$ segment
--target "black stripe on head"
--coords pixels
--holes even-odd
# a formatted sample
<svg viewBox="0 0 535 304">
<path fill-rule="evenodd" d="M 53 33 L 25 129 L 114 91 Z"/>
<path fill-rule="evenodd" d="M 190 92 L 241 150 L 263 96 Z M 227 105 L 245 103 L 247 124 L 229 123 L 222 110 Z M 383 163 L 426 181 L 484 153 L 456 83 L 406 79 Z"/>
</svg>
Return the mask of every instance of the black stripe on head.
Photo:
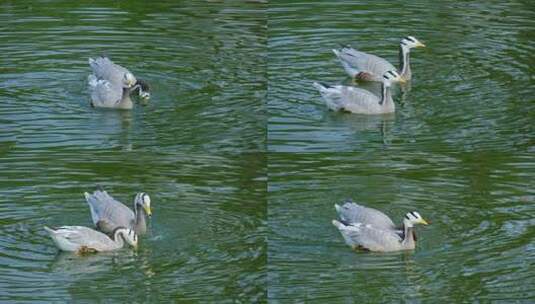
<svg viewBox="0 0 535 304">
<path fill-rule="evenodd" d="M 145 199 L 145 198 L 147 195 L 147 194 L 143 192 L 141 195 L 142 202 L 144 203 Z"/>
<path fill-rule="evenodd" d="M 411 220 L 410 219 L 408 215 L 407 213 L 405 216 L 405 217 L 407 220 Z"/>
<path fill-rule="evenodd" d="M 394 77 L 396 77 L 396 74 L 392 71 L 390 71 L 386 72 Z"/>
<path fill-rule="evenodd" d="M 410 212 L 411 214 L 412 215 L 416 218 L 418 218 L 418 216 L 416 216 L 416 214 L 412 211 Z"/>
<path fill-rule="evenodd" d="M 389 78 L 385 75 L 383 75 L 383 78 L 387 79 Z"/>
<path fill-rule="evenodd" d="M 147 92 L 150 91 L 150 87 L 148 83 L 145 81 L 141 79 L 137 79 L 137 83 L 135 84 L 139 84 L 142 90 Z"/>
<path fill-rule="evenodd" d="M 403 39 L 400 43 L 403 45 L 407 45 L 407 44 Z"/>
<path fill-rule="evenodd" d="M 416 42 L 412 37 L 408 36 L 404 38 L 410 41 L 415 43 Z"/>
</svg>

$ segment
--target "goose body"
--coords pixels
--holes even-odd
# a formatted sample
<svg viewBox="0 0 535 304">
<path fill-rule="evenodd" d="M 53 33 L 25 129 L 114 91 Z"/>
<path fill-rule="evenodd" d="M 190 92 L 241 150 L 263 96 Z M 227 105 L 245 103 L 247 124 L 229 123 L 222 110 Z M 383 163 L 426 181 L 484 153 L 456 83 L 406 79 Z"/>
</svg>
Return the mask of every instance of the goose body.
<svg viewBox="0 0 535 304">
<path fill-rule="evenodd" d="M 326 104 L 328 108 L 334 111 L 345 111 L 357 114 L 380 114 L 391 113 L 395 111 L 395 106 L 390 89 L 392 82 L 399 82 L 403 80 L 397 72 L 393 71 L 388 71 L 382 76 L 381 96 L 377 96 L 369 91 L 351 86 L 339 85 L 331 86 L 315 82 L 313 85 L 317 88 Z"/>
<path fill-rule="evenodd" d="M 333 225 L 338 228 L 346 243 L 350 246 L 355 249 L 359 248 L 371 251 L 387 252 L 405 250 L 413 250 L 416 246 L 416 238 L 414 228 L 414 224 L 429 224 L 416 212 L 411 212 L 407 213 L 400 228 L 396 227 L 391 219 L 383 213 L 375 209 L 362 206 L 352 202 L 346 202 L 343 206 L 335 205 L 335 208 L 339 216 L 340 220 L 332 220 Z"/>
<path fill-rule="evenodd" d="M 88 82 L 91 98 L 91 106 L 97 108 L 133 109 L 133 102 L 130 97 L 131 88 L 125 87 L 118 83 L 111 82 L 104 79 L 98 79 L 94 74 L 88 76 Z"/>
<path fill-rule="evenodd" d="M 94 59 L 89 57 L 89 64 L 93 72 L 88 77 L 88 82 L 91 98 L 91 103 L 92 107 L 123 109 L 133 109 L 133 103 L 129 95 L 135 91 L 141 98 L 146 99 L 150 98 L 150 89 L 147 83 L 141 80 L 137 80 L 135 76 L 127 69 L 119 65 L 114 63 L 108 57 L 98 57 Z"/>
<path fill-rule="evenodd" d="M 412 77 L 412 72 L 410 66 L 410 51 L 412 48 L 425 47 L 425 45 L 412 36 L 408 36 L 400 40 L 399 61 L 400 59 L 399 68 L 398 70 L 388 61 L 380 57 L 353 49 L 352 47 L 346 46 L 338 50 L 334 49 L 333 51 L 341 63 L 348 75 L 354 79 L 366 81 L 382 81 L 381 76 L 388 71 L 395 70 L 399 73 L 404 80 L 410 80 Z"/>
<path fill-rule="evenodd" d="M 97 229 L 107 234 L 110 234 L 119 227 L 125 227 L 133 230 L 139 235 L 145 234 L 147 229 L 146 222 L 146 215 L 151 216 L 150 198 L 147 194 L 142 192 L 137 194 L 134 201 L 134 210 L 130 209 L 122 203 L 116 200 L 104 190 L 95 190 L 92 195 L 86 192 L 84 194 L 90 209 L 92 220 Z"/>
<path fill-rule="evenodd" d="M 119 228 L 114 231 L 112 239 L 105 234 L 87 227 L 79 226 L 64 226 L 54 229 L 45 226 L 44 228 L 48 233 L 56 245 L 61 250 L 81 253 L 92 252 L 97 252 L 117 250 L 123 247 L 125 242 L 134 247 L 136 247 L 138 241 L 135 232 L 129 229 L 123 228 Z"/>
</svg>

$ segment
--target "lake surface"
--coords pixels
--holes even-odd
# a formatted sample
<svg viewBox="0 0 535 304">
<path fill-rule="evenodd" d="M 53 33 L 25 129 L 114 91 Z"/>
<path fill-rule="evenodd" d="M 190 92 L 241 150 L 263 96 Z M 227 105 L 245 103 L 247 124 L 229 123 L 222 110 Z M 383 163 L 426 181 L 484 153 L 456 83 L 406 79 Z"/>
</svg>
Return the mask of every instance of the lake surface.
<svg viewBox="0 0 535 304">
<path fill-rule="evenodd" d="M 266 5 L 261 3 L 187 1 L 182 4 L 103 1 L 87 2 L 7 2 L 0 4 L 0 257 L 0 302 L 170 302 L 254 302 L 266 300 L 266 190 L 265 123 Z M 151 233 L 143 239 L 137 252 L 127 249 L 115 253 L 80 258 L 59 253 L 43 229 L 44 225 L 91 225 L 90 213 L 83 196 L 83 191 L 93 191 L 98 183 L 114 196 L 131 207 L 135 192 L 145 191 L 152 197 L 153 209 Z M 136 76 L 150 82 L 153 97 L 146 106 L 137 106 L 131 111 L 101 111 L 90 108 L 86 80 L 90 71 L 87 59 L 106 53 L 116 62 L 129 68 Z"/>
<path fill-rule="evenodd" d="M 0 3 L 0 299 L 2 303 L 56 302 L 347 303 L 388 302 L 442 303 L 475 302 L 532 303 L 535 299 L 535 144 L 533 86 L 535 43 L 532 36 L 535 14 L 531 2 L 515 1 L 488 3 L 447 1 L 370 3 L 310 1 L 193 1 L 174 3 L 154 3 L 98 1 L 88 4 L 69 2 Z M 396 114 L 384 116 L 365 116 L 329 112 L 311 83 L 315 81 L 352 84 L 330 50 L 344 43 L 384 57 L 396 64 L 400 38 L 408 35 L 414 35 L 429 47 L 412 51 L 413 80 L 408 87 L 395 87 Z M 149 234 L 141 239 L 140 249 L 80 257 L 58 252 L 42 226 L 91 225 L 90 214 L 82 192 L 93 191 L 98 184 L 130 207 L 136 192 L 145 191 L 152 197 L 153 213 Z M 352 252 L 330 221 L 336 217 L 333 205 L 348 198 L 386 212 L 397 223 L 407 211 L 417 211 L 433 224 L 417 228 L 419 240 L 416 251 L 385 254 Z M 85 80 L 90 71 L 87 58 L 105 54 L 151 84 L 152 100 L 127 112 L 91 109 Z"/>
<path fill-rule="evenodd" d="M 496 2 L 492 3 L 445 1 L 433 3 L 418 1 L 390 3 L 339 1 L 333 4 L 322 1 L 292 2 L 274 0 L 269 3 L 268 118 L 269 181 L 268 186 L 268 298 L 271 303 L 307 302 L 314 303 L 450 303 L 473 302 L 532 303 L 535 299 L 535 161 L 533 82 L 534 68 L 533 4 L 523 1 Z M 311 82 L 349 83 L 344 72 L 331 50 L 344 43 L 381 56 L 397 65 L 399 39 L 412 34 L 428 46 L 412 51 L 413 82 L 405 92 L 395 88 L 396 114 L 387 116 L 365 116 L 329 112 Z M 398 224 L 407 211 L 417 211 L 432 222 L 431 226 L 417 227 L 419 241 L 416 251 L 390 254 L 358 253 L 351 251 L 331 222 L 336 216 L 333 205 L 348 198 L 384 211 Z"/>
</svg>

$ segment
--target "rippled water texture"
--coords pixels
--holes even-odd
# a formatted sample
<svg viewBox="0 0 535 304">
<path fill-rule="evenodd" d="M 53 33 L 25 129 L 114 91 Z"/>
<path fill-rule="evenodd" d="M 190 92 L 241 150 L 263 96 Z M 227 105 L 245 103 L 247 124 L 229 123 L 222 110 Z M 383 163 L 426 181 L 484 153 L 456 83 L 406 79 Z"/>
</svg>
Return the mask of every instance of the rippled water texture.
<svg viewBox="0 0 535 304">
<path fill-rule="evenodd" d="M 532 3 L 524 1 L 485 3 L 448 1 L 430 2 L 376 3 L 359 4 L 352 1 L 332 3 L 321 1 L 302 3 L 271 0 L 269 8 L 268 123 L 269 179 L 268 297 L 272 303 L 287 303 L 296 298 L 313 303 L 454 303 L 475 302 L 532 303 L 535 298 L 535 174 L 533 60 L 535 45 L 532 35 L 535 17 Z M 411 88 L 403 95 L 397 88 L 395 98 L 398 112 L 389 116 L 364 116 L 329 112 L 311 83 L 318 80 L 329 83 L 349 82 L 330 49 L 349 43 L 365 51 L 383 56 L 396 64 L 399 39 L 411 34 L 425 42 L 429 48 L 412 51 L 413 80 Z M 384 211 L 398 224 L 405 212 L 417 210 L 433 224 L 418 228 L 418 248 L 413 252 L 385 254 L 352 252 L 330 221 L 336 216 L 333 204 L 348 198 Z"/>
<path fill-rule="evenodd" d="M 44 2 L 3 1 L 0 7 L 0 302 L 139 302 L 259 302 L 266 297 L 266 248 L 265 241 L 266 195 L 265 126 L 266 5 L 261 3 L 187 1 L 182 4 L 130 1 Z M 67 254 L 59 254 L 42 227 L 46 225 L 91 225 L 90 214 L 82 192 L 93 190 L 98 183 L 130 207 L 136 192 L 145 191 L 151 195 L 153 208 L 151 233 L 143 239 L 137 252 L 128 249 L 115 253 L 80 258 Z M 105 111 L 90 109 L 86 81 L 89 70 L 87 57 L 106 54 L 152 85 L 152 98 L 148 105 L 135 107 L 134 111 Z"/>
</svg>

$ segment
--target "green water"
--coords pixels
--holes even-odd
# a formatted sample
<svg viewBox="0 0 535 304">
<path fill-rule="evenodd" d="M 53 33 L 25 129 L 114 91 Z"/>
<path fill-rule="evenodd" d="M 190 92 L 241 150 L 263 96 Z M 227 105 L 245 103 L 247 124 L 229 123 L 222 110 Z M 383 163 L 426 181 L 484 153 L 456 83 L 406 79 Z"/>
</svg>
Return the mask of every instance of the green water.
<svg viewBox="0 0 535 304">
<path fill-rule="evenodd" d="M 0 302 L 138 302 L 254 302 L 266 300 L 266 199 L 265 114 L 264 97 L 266 89 L 265 66 L 266 49 L 265 4 L 233 2 L 186 2 L 182 4 L 103 1 L 80 3 L 75 1 L 23 3 L 16 1 L 0 4 L 0 189 Z M 90 213 L 83 196 L 83 191 L 92 191 L 98 183 L 130 207 L 136 192 L 145 191 L 151 196 L 153 208 L 150 234 L 141 240 L 140 249 L 81 258 L 59 253 L 42 226 L 91 225 Z M 149 104 L 127 112 L 94 110 L 90 107 L 86 79 L 90 71 L 87 59 L 104 53 L 150 83 L 153 95 Z"/>
<path fill-rule="evenodd" d="M 319 1 L 293 2 L 276 0 L 269 3 L 268 50 L 268 169 L 268 297 L 272 303 L 304 302 L 321 303 L 469 303 L 477 302 L 528 303 L 535 301 L 535 144 L 534 137 L 535 108 L 533 86 L 535 42 L 533 33 L 535 14 L 533 3 L 526 1 L 486 2 L 464 1 L 417 1 L 391 2 Z M 373 117 L 329 112 L 311 82 L 318 81 L 329 83 L 348 83 L 344 72 L 331 50 L 344 43 L 381 56 L 397 65 L 399 39 L 410 34 L 425 42 L 427 48 L 411 52 L 413 78 L 409 91 L 393 90 L 397 109 L 394 115 Z M 398 224 L 406 212 L 416 210 L 433 224 L 418 230 L 419 241 L 415 252 L 386 254 L 352 253 L 330 221 L 336 217 L 333 205 L 348 198 L 384 211 Z"/>
<path fill-rule="evenodd" d="M 449 303 L 475 302 L 526 303 L 535 302 L 535 168 L 533 76 L 535 63 L 534 6 L 530 1 L 450 1 L 430 2 L 278 1 L 198 1 L 158 3 L 137 1 L 51 2 L 3 1 L 0 10 L 0 303 L 60 302 L 222 303 L 376 303 L 380 302 Z M 329 112 L 311 83 L 315 81 L 351 84 L 330 50 L 344 43 L 384 57 L 396 64 L 399 39 L 413 34 L 429 47 L 412 51 L 413 80 L 406 89 L 394 88 L 397 113 L 386 116 L 365 116 Z M 142 238 L 139 249 L 81 257 L 58 252 L 42 226 L 92 225 L 83 192 L 93 190 L 99 184 L 130 207 L 135 193 L 143 190 L 152 196 L 153 214 L 148 235 Z M 397 223 L 407 211 L 417 211 L 433 225 L 418 228 L 418 243 L 416 251 L 385 254 L 352 252 L 330 221 L 336 217 L 333 205 L 348 198 L 386 212 Z M 138 105 L 131 111 L 107 111 L 91 109 L 85 80 L 90 71 L 86 58 L 106 54 L 152 85 L 152 97 L 148 105 Z"/>
</svg>

